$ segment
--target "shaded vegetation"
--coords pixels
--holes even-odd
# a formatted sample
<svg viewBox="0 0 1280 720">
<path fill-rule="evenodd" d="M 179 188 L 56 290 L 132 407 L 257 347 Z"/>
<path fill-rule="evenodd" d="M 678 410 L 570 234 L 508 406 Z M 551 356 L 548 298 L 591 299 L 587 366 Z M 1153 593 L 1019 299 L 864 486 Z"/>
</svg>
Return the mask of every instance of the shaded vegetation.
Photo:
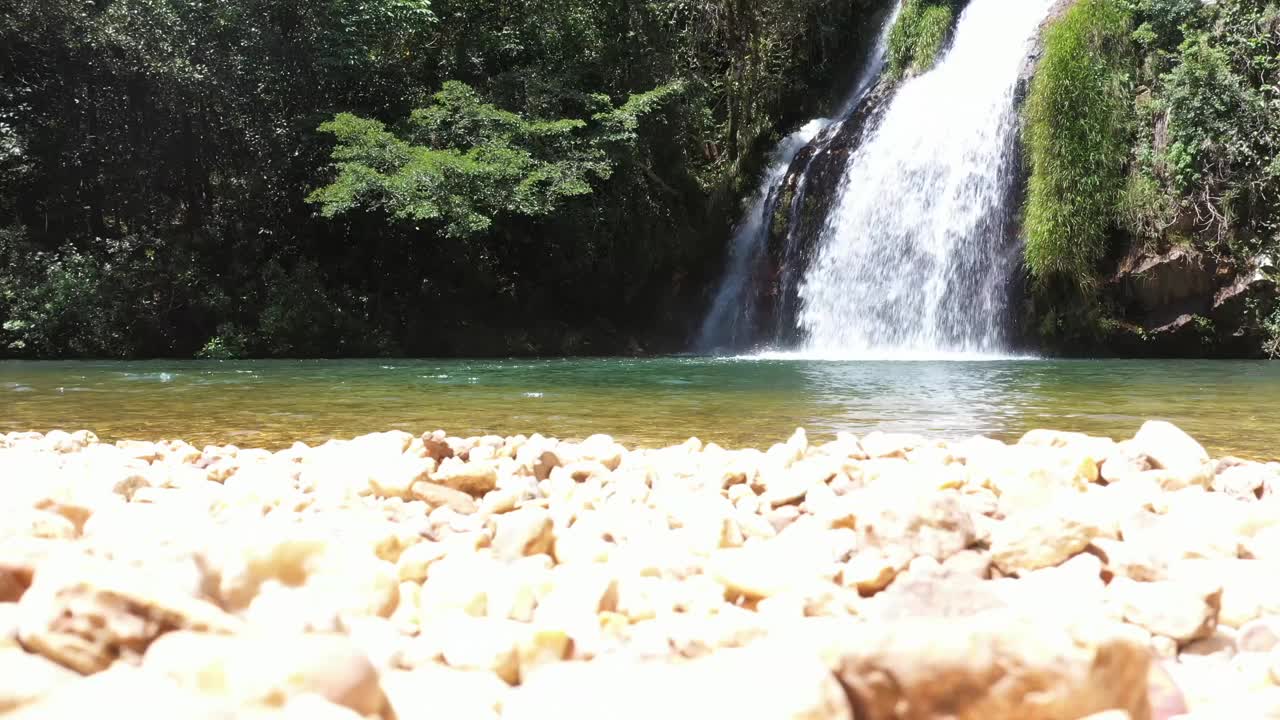
<svg viewBox="0 0 1280 720">
<path fill-rule="evenodd" d="M 884 3 L 872 0 L 527 0 L 325 0 L 300 4 L 273 0 L 32 0 L 0 6 L 0 252 L 0 355 L 55 356 L 420 355 L 611 352 L 683 338 L 683 316 L 717 270 L 736 203 L 771 144 L 797 122 L 825 110 L 876 28 L 868 21 Z"/>
<path fill-rule="evenodd" d="M 1182 247 L 1221 272 L 1247 274 L 1280 248 L 1280 38 L 1280 5 L 1272 0 L 1226 0 L 1208 5 L 1195 0 L 1081 0 L 1051 26 L 1025 109 L 1025 139 L 1031 173 L 1025 217 L 1026 262 L 1035 282 L 1030 304 L 1042 339 L 1055 347 L 1087 349 L 1116 332 L 1147 338 L 1097 288 L 1120 258 Z M 1254 326 L 1243 334 L 1275 337 L 1275 315 L 1256 298 L 1249 297 L 1235 326 Z M 1211 344 L 1226 331 L 1196 314 L 1191 323 Z"/>
</svg>

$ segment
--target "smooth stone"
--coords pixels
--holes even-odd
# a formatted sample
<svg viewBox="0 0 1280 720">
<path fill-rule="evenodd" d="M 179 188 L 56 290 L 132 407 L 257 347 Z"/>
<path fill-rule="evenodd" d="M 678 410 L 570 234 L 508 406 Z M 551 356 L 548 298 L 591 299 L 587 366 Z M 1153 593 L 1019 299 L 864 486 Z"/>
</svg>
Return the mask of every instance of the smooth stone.
<svg viewBox="0 0 1280 720">
<path fill-rule="evenodd" d="M 1117 577 L 1107 588 L 1109 598 L 1122 610 L 1124 619 L 1155 634 L 1164 635 L 1182 643 L 1210 636 L 1215 628 L 1221 603 L 1222 587 L 1213 583 L 1184 580 L 1174 580 L 1143 583 Z"/>
<path fill-rule="evenodd" d="M 39 655 L 31 654 L 17 647 L 0 648 L 0 715 L 32 703 L 67 683 L 80 679 L 80 674 Z"/>
<path fill-rule="evenodd" d="M 185 629 L 232 634 L 243 627 L 242 621 L 190 593 L 166 576 L 173 570 L 161 563 L 142 569 L 84 559 L 43 565 L 20 603 L 19 639 L 23 646 L 85 675 L 101 671 L 120 660 L 136 664 L 152 642 L 169 631 Z"/>
<path fill-rule="evenodd" d="M 381 682 L 393 720 L 415 720 L 439 717 L 461 720 L 497 720 L 511 691 L 508 685 L 492 673 L 464 671 L 437 664 L 427 664 L 410 671 L 393 671 L 382 674 Z"/>
<path fill-rule="evenodd" d="M 1240 627 L 1236 640 L 1238 649 L 1241 652 L 1271 652 L 1280 646 L 1280 616 L 1270 616 L 1252 621 Z"/>
<path fill-rule="evenodd" d="M 1228 662 L 1237 653 L 1238 643 L 1237 632 L 1229 627 L 1219 626 L 1211 634 L 1206 637 L 1186 643 L 1181 649 L 1179 656 L 1183 661 L 1197 661 Z"/>
<path fill-rule="evenodd" d="M 1099 533 L 1098 526 L 1077 513 L 1057 510 L 1047 510 L 1020 514 L 997 524 L 991 534 L 991 563 L 1005 574 L 1010 574 L 1055 566 L 1083 551 Z"/>
<path fill-rule="evenodd" d="M 339 635 L 296 635 L 289 633 L 258 633 L 230 636 L 188 632 L 171 632 L 153 642 L 143 659 L 142 668 L 168 677 L 186 689 L 217 697 L 232 699 L 238 705 L 284 706 L 291 697 L 311 693 L 363 715 L 380 713 L 384 703 L 377 672 L 367 656 L 346 637 Z"/>
<path fill-rule="evenodd" d="M 477 511 L 478 507 L 476 501 L 471 495 L 443 484 L 423 480 L 419 480 L 411 485 L 409 493 L 413 499 L 424 501 L 431 508 L 444 506 L 464 515 L 471 514 Z"/>
<path fill-rule="evenodd" d="M 450 458 L 441 462 L 439 468 L 430 476 L 433 482 L 464 492 L 474 497 L 479 497 L 492 490 L 497 486 L 498 474 L 495 464 L 490 461 L 464 462 L 455 458 Z"/>
<path fill-rule="evenodd" d="M 835 633 L 825 641 L 837 660 L 839 675 L 859 709 L 859 720 L 948 717 L 957 720 L 1062 720 L 1111 709 L 1123 709 L 1140 718 L 1150 717 L 1148 690 L 1150 654 L 1140 632 L 1117 623 L 1090 621 L 1063 626 L 1033 615 L 994 611 L 959 620 L 952 618 L 922 618 L 857 627 L 843 637 Z"/>
<path fill-rule="evenodd" d="M 495 519 L 497 528 L 491 545 L 495 557 L 501 560 L 511 561 L 527 555 L 544 554 L 550 555 L 555 541 L 553 530 L 554 523 L 550 513 L 543 509 L 531 507 L 499 515 Z"/>
<path fill-rule="evenodd" d="M 15 648 L 20 647 L 18 640 L 18 632 L 20 624 L 20 605 L 16 602 L 0 602 L 0 652 L 11 647 Z"/>
<path fill-rule="evenodd" d="M 1249 559 L 1216 558 L 1212 559 L 1187 559 L 1169 563 L 1169 579 L 1186 579 L 1213 583 L 1222 586 L 1221 606 L 1218 615 L 1218 623 L 1239 629 L 1254 619 L 1269 615 L 1280 615 L 1280 596 L 1275 592 L 1270 578 L 1280 576 L 1280 563 Z"/>
<path fill-rule="evenodd" d="M 746 546 L 719 550 L 707 559 L 704 572 L 725 587 L 726 595 L 758 599 L 767 598 L 822 579 L 829 564 L 811 552 L 804 553 L 804 544 L 775 539 Z"/>
<path fill-rule="evenodd" d="M 688 719 L 720 717 L 748 720 L 847 720 L 853 715 L 848 700 L 830 671 L 812 655 L 754 647 L 719 650 L 699 659 L 678 663 L 602 659 L 588 663 L 570 662 L 545 666 L 525 681 L 504 704 L 502 720 L 533 720 L 547 717 L 548 708 L 555 708 L 559 720 L 594 720 L 607 717 L 616 720 Z"/>
<path fill-rule="evenodd" d="M 1177 486 L 1207 485 L 1210 479 L 1211 468 L 1208 454 L 1201 445 L 1186 433 L 1172 424 L 1164 421 L 1151 420 L 1144 423 L 1132 440 L 1133 448 L 1147 456 L 1156 468 L 1171 471 L 1177 478 Z M 1176 487 L 1165 486 L 1170 490 Z"/>
<path fill-rule="evenodd" d="M 132 720 L 235 720 L 243 715 L 226 703 L 211 702 L 208 697 L 180 687 L 166 677 L 125 665 L 117 665 L 96 674 L 63 684 L 40 699 L 4 716 L 6 720 L 65 720 L 69 718 L 95 717 L 123 713 Z"/>
</svg>

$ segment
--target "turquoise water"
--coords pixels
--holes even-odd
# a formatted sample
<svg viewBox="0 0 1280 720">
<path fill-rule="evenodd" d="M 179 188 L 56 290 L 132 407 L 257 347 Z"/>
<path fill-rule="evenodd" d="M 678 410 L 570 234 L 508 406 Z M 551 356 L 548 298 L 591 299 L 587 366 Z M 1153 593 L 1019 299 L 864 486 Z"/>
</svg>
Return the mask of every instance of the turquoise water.
<svg viewBox="0 0 1280 720">
<path fill-rule="evenodd" d="M 402 429 L 417 433 L 438 428 L 460 435 L 534 433 L 573 439 L 603 431 L 630 445 L 676 444 L 692 436 L 730 446 L 768 446 L 802 426 L 818 439 L 841 431 L 912 431 L 952 437 L 981 434 L 1008 440 L 1039 426 L 1129 438 L 1145 418 L 1169 419 L 1194 435 L 1214 453 L 1261 459 L 1280 458 L 1280 363 L 1238 361 L 1010 360 L 970 361 L 853 361 L 777 358 L 558 359 L 533 361 L 401 360 L 51 362 L 0 362 L 0 430 L 92 429 L 105 440 L 182 438 L 198 445 L 216 442 L 275 448 L 297 439 L 311 443 L 378 430 Z"/>
</svg>

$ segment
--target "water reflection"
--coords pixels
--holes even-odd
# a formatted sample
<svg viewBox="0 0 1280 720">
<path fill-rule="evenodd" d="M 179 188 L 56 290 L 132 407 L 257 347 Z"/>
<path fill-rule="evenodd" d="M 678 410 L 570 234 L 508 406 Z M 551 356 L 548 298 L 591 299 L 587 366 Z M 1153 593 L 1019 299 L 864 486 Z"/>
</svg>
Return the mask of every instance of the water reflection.
<svg viewBox="0 0 1280 720">
<path fill-rule="evenodd" d="M 948 436 L 1005 433 L 1009 431 L 1011 409 L 1027 404 L 1028 387 L 1009 381 L 1007 367 L 985 363 L 884 363 L 818 362 L 799 365 L 801 371 L 813 387 L 817 400 L 808 425 L 836 431 L 845 430 L 861 434 L 873 430 L 932 433 Z"/>
<path fill-rule="evenodd" d="M 1164 418 L 1181 425 L 1216 452 L 1275 458 L 1280 436 L 1280 364 L 1216 361 L 821 361 L 793 358 L 716 359 L 684 357 L 647 360 L 441 361 L 437 360 L 180 362 L 0 362 L 0 430 L 92 429 L 105 439 L 182 437 L 196 443 L 235 441 L 243 445 L 281 447 L 296 439 L 314 443 L 380 429 L 445 430 L 463 434 L 536 432 L 574 438 L 605 431 L 632 445 L 676 444 L 691 436 L 733 447 L 769 445 L 803 425 L 817 439 L 845 430 L 861 434 L 873 430 L 921 432 L 958 438 L 979 433 L 1012 440 L 1033 427 L 1052 427 L 1128 438 L 1146 418 Z"/>
</svg>

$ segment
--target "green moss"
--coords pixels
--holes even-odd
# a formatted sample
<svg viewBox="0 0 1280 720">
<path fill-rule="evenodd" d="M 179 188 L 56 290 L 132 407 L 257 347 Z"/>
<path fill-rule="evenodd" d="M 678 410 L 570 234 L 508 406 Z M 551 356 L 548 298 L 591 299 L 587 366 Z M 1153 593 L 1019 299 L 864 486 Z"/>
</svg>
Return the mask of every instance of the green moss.
<svg viewBox="0 0 1280 720">
<path fill-rule="evenodd" d="M 1081 0 L 1049 28 L 1045 36 L 1045 49 L 1025 106 L 1026 123 L 1025 138 L 1031 169 L 1025 218 L 1025 259 L 1034 278 L 1042 283 L 1055 275 L 1081 288 L 1092 284 L 1097 263 L 1105 256 L 1109 230 L 1115 225 L 1125 189 L 1125 165 L 1129 155 L 1131 90 L 1131 17 L 1116 0 Z"/>
<path fill-rule="evenodd" d="M 917 74 L 927 71 L 934 65 L 951 32 L 955 18 L 955 10 L 950 0 L 907 0 L 891 32 L 889 41 L 887 74 L 896 80 L 908 73 Z"/>
</svg>

